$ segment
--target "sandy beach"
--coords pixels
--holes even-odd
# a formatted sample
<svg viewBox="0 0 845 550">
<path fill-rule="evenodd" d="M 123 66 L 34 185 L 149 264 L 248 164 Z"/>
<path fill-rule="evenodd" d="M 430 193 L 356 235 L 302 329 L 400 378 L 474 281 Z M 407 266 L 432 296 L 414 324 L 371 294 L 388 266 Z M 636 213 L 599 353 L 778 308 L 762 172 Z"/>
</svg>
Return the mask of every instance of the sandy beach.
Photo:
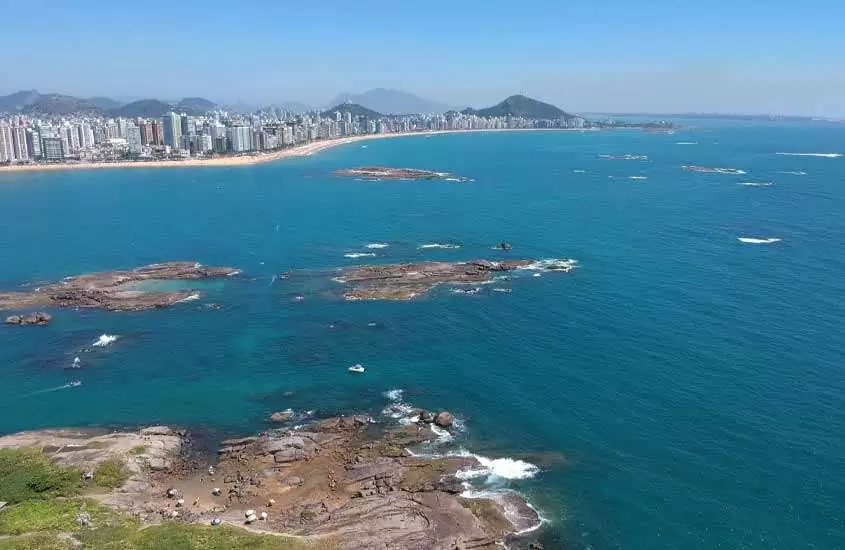
<svg viewBox="0 0 845 550">
<path fill-rule="evenodd" d="M 122 168 L 161 168 L 210 166 L 215 167 L 249 165 L 277 160 L 285 158 L 309 156 L 332 147 L 368 140 L 412 136 L 426 136 L 450 133 L 518 132 L 519 131 L 573 131 L 573 129 L 527 129 L 499 129 L 453 130 L 371 134 L 317 141 L 267 153 L 257 152 L 236 156 L 227 156 L 205 159 L 100 162 L 90 162 L 40 163 L 0 166 L 0 174 L 39 171 Z"/>
</svg>

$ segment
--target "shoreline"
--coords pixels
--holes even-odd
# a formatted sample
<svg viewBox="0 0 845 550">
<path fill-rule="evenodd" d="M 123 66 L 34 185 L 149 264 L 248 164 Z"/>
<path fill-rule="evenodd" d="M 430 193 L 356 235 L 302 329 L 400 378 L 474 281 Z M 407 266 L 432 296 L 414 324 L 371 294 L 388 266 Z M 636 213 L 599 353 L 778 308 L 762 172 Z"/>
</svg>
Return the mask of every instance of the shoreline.
<svg viewBox="0 0 845 550">
<path fill-rule="evenodd" d="M 211 167 L 236 166 L 252 165 L 289 158 L 307 157 L 332 147 L 376 139 L 393 138 L 413 136 L 429 136 L 449 134 L 505 132 L 531 132 L 540 131 L 565 132 L 598 131 L 566 128 L 511 128 L 506 129 L 482 129 L 446 130 L 358 135 L 335 139 L 317 141 L 267 153 L 259 153 L 237 156 L 229 156 L 206 159 L 137 161 L 61 163 L 49 164 L 42 163 L 9 165 L 0 167 L 0 175 L 31 172 L 71 170 L 140 168 Z"/>
</svg>

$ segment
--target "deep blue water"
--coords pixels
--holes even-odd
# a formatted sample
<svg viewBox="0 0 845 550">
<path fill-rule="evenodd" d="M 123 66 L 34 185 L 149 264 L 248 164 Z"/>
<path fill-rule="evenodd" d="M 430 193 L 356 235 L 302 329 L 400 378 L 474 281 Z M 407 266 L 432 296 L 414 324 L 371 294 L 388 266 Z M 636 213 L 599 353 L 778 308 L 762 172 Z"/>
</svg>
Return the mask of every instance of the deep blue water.
<svg viewBox="0 0 845 550">
<path fill-rule="evenodd" d="M 539 534 L 549 548 L 703 549 L 840 548 L 845 540 L 845 305 L 845 158 L 777 156 L 777 152 L 843 152 L 845 127 L 703 122 L 696 129 L 675 134 L 526 132 L 398 138 L 337 147 L 311 158 L 232 168 L 106 170 L 0 176 L 0 289 L 82 273 L 178 259 L 241 267 L 245 276 L 202 284 L 203 299 L 163 311 L 124 313 L 57 311 L 48 329 L 0 329 L 0 433 L 47 426 L 174 423 L 229 433 L 254 432 L 268 413 L 281 408 L 312 409 L 320 415 L 363 410 L 377 412 L 387 405 L 385 390 L 404 388 L 407 403 L 455 411 L 466 427 L 454 444 L 489 457 L 519 458 L 542 467 L 535 478 L 513 482 L 550 520 Z M 582 268 L 571 274 L 522 275 L 507 283 L 514 292 L 461 296 L 442 289 L 411 303 L 347 303 L 335 297 L 334 269 L 355 262 L 342 256 L 373 242 L 391 243 L 375 261 L 496 258 L 490 246 L 504 239 L 514 244 L 513 257 L 577 258 Z M 374 183 L 334 178 L 330 170 L 370 163 L 451 171 L 474 179 L 473 183 L 417 182 Z M 684 164 L 741 168 L 747 175 L 702 174 L 680 170 Z M 104 332 L 121 336 L 112 346 L 81 354 Z M 648 162 L 598 159 L 600 153 L 649 155 Z M 419 244 L 457 242 L 461 249 L 420 251 Z M 350 376 L 345 368 L 360 361 L 370 367 L 364 376 Z M 774 244 L 744 244 L 739 236 L 783 239 Z M 49 391 L 75 377 L 84 381 L 81 387 Z M 293 271 L 291 281 L 270 283 L 279 271 Z M 66 370 L 76 354 L 84 361 L 81 371 Z M 740 186 L 739 182 L 772 182 L 770 187 Z M 203 306 L 211 301 L 224 305 L 220 312 Z"/>
</svg>

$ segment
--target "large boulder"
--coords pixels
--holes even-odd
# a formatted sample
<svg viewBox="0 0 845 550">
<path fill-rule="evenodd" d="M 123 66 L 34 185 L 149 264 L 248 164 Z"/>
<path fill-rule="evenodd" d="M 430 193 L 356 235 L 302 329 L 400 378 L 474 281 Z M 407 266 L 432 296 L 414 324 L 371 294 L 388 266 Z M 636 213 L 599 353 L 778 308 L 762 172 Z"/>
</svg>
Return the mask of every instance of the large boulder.
<svg viewBox="0 0 845 550">
<path fill-rule="evenodd" d="M 17 315 L 8 317 L 5 321 L 6 324 L 15 325 L 38 326 L 45 326 L 50 322 L 52 318 L 49 314 L 41 312 L 33 312 L 23 316 L 17 316 Z"/>
<path fill-rule="evenodd" d="M 290 421 L 293 418 L 294 414 L 289 408 L 288 410 L 275 412 L 270 415 L 269 421 L 275 423 L 282 423 Z"/>
<path fill-rule="evenodd" d="M 442 411 L 435 416 L 434 423 L 438 426 L 444 428 L 449 428 L 453 425 L 454 421 L 454 417 L 450 412 L 446 411 Z"/>
</svg>

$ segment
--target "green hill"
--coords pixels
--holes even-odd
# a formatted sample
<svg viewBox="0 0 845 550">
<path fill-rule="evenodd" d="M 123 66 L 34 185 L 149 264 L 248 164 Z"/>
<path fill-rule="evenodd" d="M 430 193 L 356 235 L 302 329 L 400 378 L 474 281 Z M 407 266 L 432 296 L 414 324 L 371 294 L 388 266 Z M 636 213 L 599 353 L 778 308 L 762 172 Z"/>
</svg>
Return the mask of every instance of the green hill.
<svg viewBox="0 0 845 550">
<path fill-rule="evenodd" d="M 98 114 L 103 111 L 96 105 L 87 101 L 87 100 L 61 94 L 48 94 L 46 95 L 41 95 L 32 103 L 23 108 L 22 111 L 28 114 L 63 116 L 78 113 L 87 113 Z"/>
<path fill-rule="evenodd" d="M 528 97 L 523 95 L 514 95 L 509 97 L 497 105 L 479 110 L 468 109 L 462 112 L 468 114 L 475 114 L 482 117 L 501 117 L 510 116 L 539 119 L 556 119 L 562 117 L 570 117 L 574 116 L 554 106 Z"/>
<path fill-rule="evenodd" d="M 144 99 L 138 101 L 132 102 L 110 111 L 110 115 L 116 117 L 126 117 L 130 118 L 135 117 L 155 118 L 164 116 L 168 112 L 172 110 L 172 105 L 155 99 Z"/>
<path fill-rule="evenodd" d="M 383 117 L 380 113 L 354 103 L 343 103 L 326 110 L 321 113 L 322 117 L 335 118 L 335 113 L 339 111 L 343 113 L 351 112 L 353 118 L 365 117 L 371 119 L 377 119 Z"/>
<path fill-rule="evenodd" d="M 195 116 L 202 115 L 213 109 L 217 106 L 214 102 L 200 97 L 189 97 L 184 98 L 175 105 L 174 110 L 179 113 L 183 112 L 189 115 Z"/>
</svg>

